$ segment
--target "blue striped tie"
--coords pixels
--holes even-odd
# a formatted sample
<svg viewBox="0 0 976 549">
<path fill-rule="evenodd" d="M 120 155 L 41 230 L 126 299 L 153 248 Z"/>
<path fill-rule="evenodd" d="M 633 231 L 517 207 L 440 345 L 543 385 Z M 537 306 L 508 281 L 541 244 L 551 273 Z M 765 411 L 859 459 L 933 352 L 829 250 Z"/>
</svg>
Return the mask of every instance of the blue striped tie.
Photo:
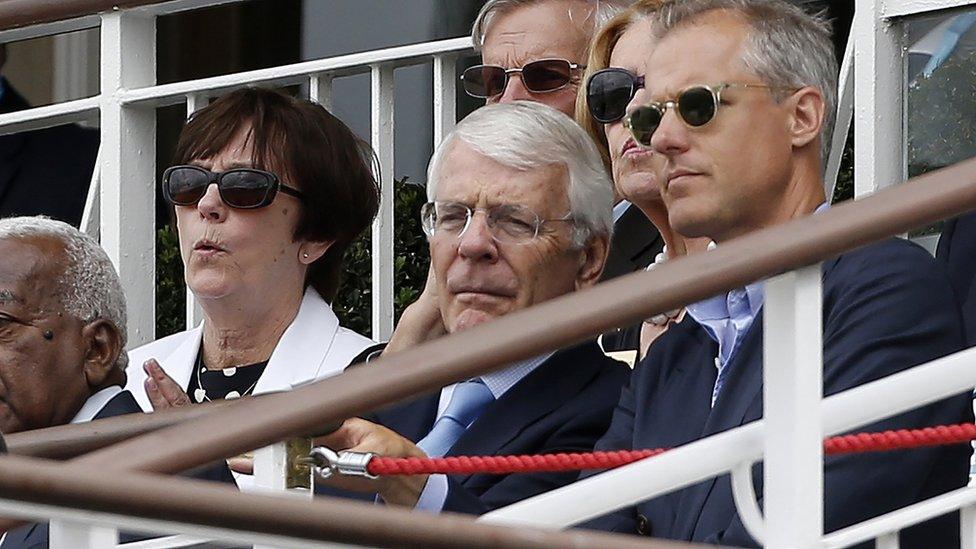
<svg viewBox="0 0 976 549">
<path fill-rule="evenodd" d="M 481 380 L 473 380 L 456 384 L 450 402 L 442 415 L 438 418 L 430 432 L 417 444 L 428 456 L 435 457 L 444 456 L 479 415 L 487 404 L 493 401 L 494 397 L 489 388 Z"/>
</svg>

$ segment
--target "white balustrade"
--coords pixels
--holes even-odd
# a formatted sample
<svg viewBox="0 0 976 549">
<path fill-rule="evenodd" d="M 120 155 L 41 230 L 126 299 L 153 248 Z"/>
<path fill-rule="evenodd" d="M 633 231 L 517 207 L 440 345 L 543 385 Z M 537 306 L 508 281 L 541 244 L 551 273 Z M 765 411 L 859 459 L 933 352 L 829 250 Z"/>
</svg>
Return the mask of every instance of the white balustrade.
<svg viewBox="0 0 976 549">
<path fill-rule="evenodd" d="M 960 392 L 976 385 L 975 351 L 965 351 L 822 400 L 820 266 L 811 266 L 770 279 L 766 284 L 765 419 L 690 444 L 485 515 L 484 521 L 561 528 L 731 471 L 734 496 L 747 530 L 772 547 L 840 547 L 875 539 L 879 548 L 897 548 L 900 529 L 954 509 L 961 509 L 962 548 L 976 549 L 976 488 L 964 488 L 824 536 L 822 532 L 822 436 L 846 431 Z M 188 115 L 222 93 L 250 84 L 280 86 L 307 84 L 310 99 L 331 107 L 333 79 L 364 73 L 371 74 L 371 141 L 379 161 L 382 202 L 372 233 L 372 336 L 386 340 L 393 329 L 393 209 L 395 68 L 432 62 L 434 86 L 433 109 L 435 146 L 451 131 L 456 121 L 457 58 L 472 51 L 467 37 L 390 48 L 163 85 L 155 85 L 155 23 L 159 15 L 241 0 L 177 0 L 0 32 L 1 42 L 101 26 L 101 94 L 91 97 L 0 115 L 0 135 L 101 117 L 101 148 L 81 226 L 98 237 L 119 270 L 130 306 L 129 341 L 136 346 L 154 338 L 155 208 L 155 108 L 185 102 Z M 950 0 L 859 0 L 850 42 L 842 65 L 837 124 L 827 165 L 827 181 L 835 182 L 852 114 L 858 148 L 855 152 L 856 196 L 861 197 L 904 180 L 902 105 L 903 62 L 897 18 L 976 2 Z M 51 547 L 101 547 L 115 544 L 116 528 L 179 534 L 167 539 L 127 544 L 132 547 L 178 547 L 204 539 L 293 547 L 313 546 L 302 540 L 0 499 L 0 513 L 38 520 L 51 518 Z M 284 490 L 284 442 L 256 452 L 257 485 Z M 764 459 L 766 517 L 762 515 L 753 488 L 751 465 Z M 200 311 L 188 291 L 187 322 L 193 326 L 200 318 Z"/>
</svg>

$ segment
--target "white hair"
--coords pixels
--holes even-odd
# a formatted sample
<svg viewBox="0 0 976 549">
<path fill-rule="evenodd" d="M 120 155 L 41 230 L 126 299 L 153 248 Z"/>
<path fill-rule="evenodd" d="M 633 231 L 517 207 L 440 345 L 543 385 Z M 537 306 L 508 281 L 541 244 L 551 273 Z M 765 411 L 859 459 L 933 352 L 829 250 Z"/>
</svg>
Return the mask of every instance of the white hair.
<svg viewBox="0 0 976 549">
<path fill-rule="evenodd" d="M 670 31 L 714 10 L 727 10 L 742 16 L 752 28 L 743 57 L 743 64 L 769 85 L 788 88 L 813 87 L 820 91 L 825 100 L 825 115 L 821 133 L 821 160 L 824 165 L 828 157 L 836 117 L 838 68 L 833 45 L 831 25 L 823 13 L 813 15 L 782 0 L 672 0 L 662 5 L 652 17 L 655 38 L 660 39 Z M 783 98 L 781 92 L 774 97 Z"/>
<path fill-rule="evenodd" d="M 474 48 L 480 51 L 492 24 L 497 17 L 525 6 L 536 5 L 557 0 L 487 0 L 479 12 L 472 27 L 471 37 Z M 582 2 L 594 5 L 589 18 L 593 20 L 589 35 L 593 34 L 618 13 L 627 7 L 630 1 L 620 0 L 562 0 L 567 2 L 571 1 Z"/>
<path fill-rule="evenodd" d="M 434 201 L 441 166 L 456 141 L 461 141 L 482 155 L 504 166 L 520 170 L 530 170 L 556 165 L 564 166 L 568 173 L 567 190 L 575 229 L 573 239 L 574 246 L 583 246 L 592 235 L 612 236 L 613 187 L 596 146 L 582 128 L 565 114 L 541 103 L 524 101 L 487 105 L 476 110 L 461 121 L 436 149 L 430 161 L 427 173 L 427 200 Z"/>
<path fill-rule="evenodd" d="M 38 237 L 48 237 L 56 239 L 63 244 L 67 261 L 59 281 L 61 302 L 67 312 L 84 322 L 90 322 L 99 319 L 106 319 L 117 327 L 121 335 L 123 349 L 126 343 L 126 305 L 120 279 L 109 257 L 95 240 L 69 224 L 41 216 L 29 217 L 15 217 L 0 219 L 0 239 L 14 238 L 23 239 Z M 124 370 L 128 362 L 127 352 L 122 351 L 116 362 L 117 367 Z"/>
</svg>

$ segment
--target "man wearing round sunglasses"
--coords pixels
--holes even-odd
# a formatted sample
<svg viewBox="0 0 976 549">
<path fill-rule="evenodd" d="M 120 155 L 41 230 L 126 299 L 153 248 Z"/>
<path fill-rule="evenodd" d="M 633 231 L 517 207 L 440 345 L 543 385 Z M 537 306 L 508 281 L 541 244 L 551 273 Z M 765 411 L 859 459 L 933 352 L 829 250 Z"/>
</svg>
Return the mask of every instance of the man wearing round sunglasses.
<svg viewBox="0 0 976 549">
<path fill-rule="evenodd" d="M 670 0 L 648 17 L 654 44 L 634 73 L 644 75 L 643 87 L 633 95 L 624 118 L 635 142 L 651 149 L 658 184 L 671 227 L 687 238 L 711 238 L 720 248 L 728 240 L 808 216 L 827 207 L 822 176 L 822 162 L 836 104 L 837 70 L 828 23 L 780 0 Z M 602 450 L 667 447 L 683 444 L 758 420 L 763 416 L 763 281 L 689 305 L 686 316 L 654 342 L 622 395 L 610 429 L 596 447 Z M 945 272 L 926 251 L 904 240 L 892 239 L 823 262 L 823 393 L 828 396 L 960 350 L 964 345 L 961 319 Z M 824 461 L 824 532 L 830 532 L 967 484 L 969 448 L 963 445 L 885 454 L 827 457 Z M 728 476 L 709 480 L 594 520 L 589 526 L 671 539 L 745 547 L 758 547 L 738 517 Z M 973 421 L 970 396 L 964 393 L 859 429 L 871 432 Z M 901 531 L 901 547 L 958 547 L 959 526 L 955 516 L 944 516 Z"/>
<path fill-rule="evenodd" d="M 436 325 L 450 333 L 477 328 L 480 324 L 597 283 L 603 268 L 611 229 L 612 191 L 596 147 L 570 118 L 544 105 L 525 101 L 488 106 L 471 113 L 434 152 L 428 172 L 428 202 L 420 212 L 430 248 L 433 278 L 424 295 L 403 314 L 395 338 L 409 325 Z M 527 360 L 376 413 L 372 421 L 349 419 L 340 430 L 320 441 L 336 450 L 353 450 L 398 457 L 515 454 L 586 451 L 604 431 L 629 370 L 621 363 L 606 357 L 593 340 Z M 333 487 L 378 494 L 387 503 L 427 509 L 479 514 L 566 484 L 576 475 L 550 474 L 385 477 L 374 481 L 334 477 L 328 481 Z M 392 342 L 386 353 L 405 347 Z"/>
</svg>

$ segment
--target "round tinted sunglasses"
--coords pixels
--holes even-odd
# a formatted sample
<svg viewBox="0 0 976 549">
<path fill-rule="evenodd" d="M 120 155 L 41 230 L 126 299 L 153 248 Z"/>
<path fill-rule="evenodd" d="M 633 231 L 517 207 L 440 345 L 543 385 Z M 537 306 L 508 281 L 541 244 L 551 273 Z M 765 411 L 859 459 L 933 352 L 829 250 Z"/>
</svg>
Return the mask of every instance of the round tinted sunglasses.
<svg viewBox="0 0 976 549">
<path fill-rule="evenodd" d="M 481 98 L 489 98 L 502 94 L 506 87 L 511 74 L 520 74 L 523 84 L 527 90 L 533 93 L 542 93 L 555 91 L 563 88 L 573 81 L 574 73 L 586 67 L 563 59 L 542 59 L 527 63 L 520 68 L 507 69 L 501 66 L 489 65 L 476 65 L 467 69 L 462 73 L 461 78 L 464 89 L 471 96 Z"/>
<path fill-rule="evenodd" d="M 586 90 L 587 106 L 590 113 L 596 121 L 605 124 L 613 123 L 623 118 L 626 113 L 626 108 L 638 90 L 645 86 L 644 76 L 638 76 L 623 68 L 608 68 L 596 72 L 588 79 Z"/>
<path fill-rule="evenodd" d="M 251 209 L 264 207 L 272 203 L 278 191 L 295 197 L 302 200 L 305 196 L 297 189 L 281 184 L 275 174 L 261 170 L 246 168 L 233 169 L 222 172 L 213 172 L 197 166 L 187 165 L 176 165 L 165 170 L 162 179 L 163 195 L 170 204 L 182 206 L 193 206 L 205 195 L 210 184 L 216 184 L 222 201 L 230 207 L 238 209 Z"/>
<path fill-rule="evenodd" d="M 795 88 L 787 88 L 767 85 L 723 83 L 715 86 L 698 85 L 687 88 L 679 93 L 675 99 L 661 102 L 654 102 L 634 109 L 623 118 L 623 124 L 630 132 L 637 143 L 644 147 L 650 147 L 652 138 L 668 109 L 674 109 L 682 121 L 690 127 L 702 127 L 714 119 L 721 103 L 721 93 L 728 88 L 780 90 L 795 90 Z"/>
</svg>

